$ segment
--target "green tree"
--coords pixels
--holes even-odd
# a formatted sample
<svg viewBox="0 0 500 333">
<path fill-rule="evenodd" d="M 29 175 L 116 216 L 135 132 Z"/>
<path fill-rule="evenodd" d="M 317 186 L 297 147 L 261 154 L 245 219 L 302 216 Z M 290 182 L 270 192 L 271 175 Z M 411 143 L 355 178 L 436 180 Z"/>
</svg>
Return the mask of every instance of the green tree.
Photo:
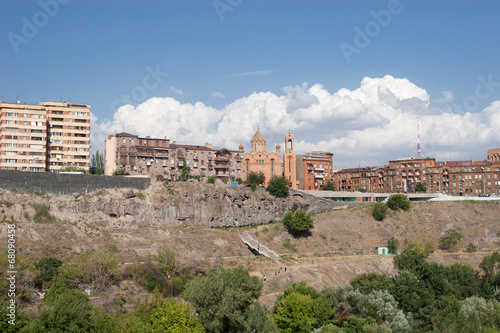
<svg viewBox="0 0 500 333">
<path fill-rule="evenodd" d="M 184 166 L 182 169 L 180 177 L 181 182 L 182 181 L 187 181 L 189 177 L 190 171 L 191 170 L 190 167 Z"/>
<path fill-rule="evenodd" d="M 477 251 L 477 247 L 471 242 L 469 242 L 469 243 L 466 250 L 467 252 L 472 253 Z"/>
<path fill-rule="evenodd" d="M 95 312 L 93 307 L 87 295 L 76 289 L 69 288 L 63 284 L 55 282 L 47 292 L 43 300 L 43 304 L 39 313 L 38 320 L 32 321 L 28 326 L 28 332 L 87 332 L 95 330 L 94 316 Z"/>
<path fill-rule="evenodd" d="M 386 275 L 375 273 L 364 273 L 357 276 L 348 283 L 365 295 L 375 290 L 389 290 L 392 286 L 392 279 Z"/>
<path fill-rule="evenodd" d="M 254 172 L 250 172 L 247 176 L 247 178 L 245 182 L 245 185 L 247 185 L 251 187 L 253 191 L 258 185 L 264 184 L 265 180 L 265 176 L 262 172 L 262 171 L 257 172 L 259 173 Z"/>
<path fill-rule="evenodd" d="M 207 183 L 211 184 L 215 184 L 216 178 L 216 176 L 212 175 L 213 176 L 209 176 L 207 180 Z"/>
<path fill-rule="evenodd" d="M 242 178 L 239 177 L 234 180 L 239 183 L 237 184 L 239 185 L 244 183 L 242 179 Z"/>
<path fill-rule="evenodd" d="M 387 248 L 388 247 L 389 252 L 393 254 L 397 253 L 397 249 L 398 250 L 400 244 L 398 240 L 393 236 L 388 240 Z"/>
<path fill-rule="evenodd" d="M 226 177 L 222 177 L 221 180 L 224 184 L 227 184 L 228 180 L 228 178 Z"/>
<path fill-rule="evenodd" d="M 290 210 L 286 213 L 282 221 L 284 225 L 289 233 L 295 236 L 299 236 L 307 232 L 313 228 L 313 220 L 310 214 L 307 214 L 305 210 L 298 210 L 293 213 Z"/>
<path fill-rule="evenodd" d="M 406 211 L 410 209 L 410 202 L 407 196 L 403 194 L 392 194 L 388 199 L 387 203 L 388 207 L 395 211 L 399 209 L 405 210 Z"/>
<path fill-rule="evenodd" d="M 286 177 L 282 176 L 278 176 L 280 177 L 273 177 L 269 182 L 267 187 L 267 191 L 274 196 L 279 198 L 286 197 L 288 196 L 289 192 L 289 181 Z"/>
<path fill-rule="evenodd" d="M 442 237 L 440 238 L 439 243 L 439 248 L 443 250 L 452 251 L 453 251 L 459 240 L 460 241 L 463 237 L 463 235 L 457 231 L 453 229 L 449 229 L 444 232 L 444 233 Z"/>
<path fill-rule="evenodd" d="M 248 325 L 247 321 L 252 303 L 260 296 L 262 289 L 262 284 L 258 277 L 248 275 L 249 272 L 240 267 L 229 269 L 220 268 L 216 271 L 210 271 L 206 277 L 199 275 L 187 283 L 184 293 L 184 297 L 190 302 L 196 311 L 199 319 L 208 332 L 243 332 L 248 331 Z"/>
<path fill-rule="evenodd" d="M 500 285 L 500 255 L 498 252 L 494 252 L 491 256 L 485 256 L 482 261 L 479 265 L 480 268 L 483 272 L 483 277 L 496 291 Z"/>
<path fill-rule="evenodd" d="M 191 315 L 189 304 L 183 304 L 171 298 L 156 308 L 152 315 L 153 326 L 162 332 L 181 333 L 201 333 L 206 331 L 202 325 L 195 316 Z"/>
<path fill-rule="evenodd" d="M 171 296 L 174 296 L 174 275 L 176 267 L 176 256 L 175 252 L 166 247 L 161 247 L 157 252 L 156 259 L 158 263 L 160 268 L 165 275 L 166 278 L 171 281 L 172 289 Z"/>
<path fill-rule="evenodd" d="M 325 185 L 324 184 L 322 188 L 321 186 L 321 190 L 330 191 L 335 191 L 336 189 L 335 183 L 332 181 L 328 180 Z"/>
<path fill-rule="evenodd" d="M 336 312 L 331 299 L 315 291 L 313 288 L 309 287 L 302 282 L 286 290 L 282 295 L 278 296 L 277 301 L 272 311 L 272 318 L 278 328 L 283 332 L 310 332 L 313 328 L 318 328 L 324 325 L 332 323 L 336 323 Z"/>
<path fill-rule="evenodd" d="M 372 214 L 374 218 L 378 221 L 382 221 L 385 217 L 387 213 L 387 205 L 384 203 L 375 203 L 372 209 Z"/>
<path fill-rule="evenodd" d="M 104 174 L 104 156 L 97 149 L 96 153 L 91 156 L 90 165 L 90 170 L 93 174 L 100 175 Z"/>
<path fill-rule="evenodd" d="M 415 191 L 418 192 L 426 192 L 427 190 L 427 189 L 423 183 L 417 183 L 415 187 Z"/>
<path fill-rule="evenodd" d="M 49 258 L 44 258 L 35 263 L 35 266 L 39 269 L 41 273 L 41 277 L 44 282 L 47 282 L 51 280 L 57 273 L 58 268 L 62 265 L 62 261 L 59 260 L 52 257 L 47 257 Z"/>
<path fill-rule="evenodd" d="M 428 255 L 423 250 L 419 248 L 414 244 L 410 243 L 402 252 L 401 254 L 394 256 L 393 263 L 394 261 L 394 267 L 400 271 L 406 270 L 409 271 L 422 271 L 423 267 L 427 264 L 426 259 Z"/>
<path fill-rule="evenodd" d="M 60 172 L 79 172 L 84 174 L 86 173 L 85 169 L 79 167 L 73 166 L 67 166 L 62 168 L 61 168 Z"/>
</svg>

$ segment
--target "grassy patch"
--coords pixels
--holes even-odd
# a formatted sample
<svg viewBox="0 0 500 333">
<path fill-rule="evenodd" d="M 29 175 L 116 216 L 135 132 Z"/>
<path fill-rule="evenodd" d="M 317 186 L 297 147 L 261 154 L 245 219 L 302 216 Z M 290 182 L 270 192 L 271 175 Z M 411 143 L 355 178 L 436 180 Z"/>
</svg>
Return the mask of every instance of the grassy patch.
<svg viewBox="0 0 500 333">
<path fill-rule="evenodd" d="M 12 207 L 13 205 L 13 203 L 8 201 L 4 201 L 3 204 L 4 205 L 8 208 Z"/>
<path fill-rule="evenodd" d="M 28 212 L 24 212 L 23 217 L 24 215 L 24 217 L 27 221 L 31 221 L 31 218 Z"/>
<path fill-rule="evenodd" d="M 319 238 L 322 238 L 324 240 L 328 239 L 326 238 L 328 237 L 323 234 L 318 235 L 321 237 Z"/>
<path fill-rule="evenodd" d="M 262 229 L 262 232 L 266 233 L 269 232 L 269 228 L 266 227 Z"/>
<path fill-rule="evenodd" d="M 32 195 L 41 196 L 43 195 L 43 193 L 35 189 L 31 188 L 25 193 L 27 193 Z"/>
<path fill-rule="evenodd" d="M 144 200 L 145 199 L 145 195 L 143 193 L 139 192 L 137 195 L 137 198 L 141 200 Z"/>
<path fill-rule="evenodd" d="M 291 250 L 293 252 L 298 252 L 298 250 L 293 246 L 294 245 L 290 243 L 290 239 L 287 238 L 283 243 L 283 247 L 285 247 L 287 249 Z"/>
<path fill-rule="evenodd" d="M 51 207 L 43 204 L 32 204 L 33 209 L 34 207 L 35 213 L 33 219 L 35 223 L 56 223 L 57 221 L 58 220 L 49 213 L 50 208 Z"/>
<path fill-rule="evenodd" d="M 75 200 L 79 198 L 80 196 L 85 195 L 81 192 L 78 193 L 74 195 Z"/>
</svg>

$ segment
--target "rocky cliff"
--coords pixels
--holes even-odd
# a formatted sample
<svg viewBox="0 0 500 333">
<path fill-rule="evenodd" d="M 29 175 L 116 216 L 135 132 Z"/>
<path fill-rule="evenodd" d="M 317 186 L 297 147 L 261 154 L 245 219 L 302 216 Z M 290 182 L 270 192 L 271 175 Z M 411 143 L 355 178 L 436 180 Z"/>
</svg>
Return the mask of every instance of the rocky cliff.
<svg viewBox="0 0 500 333">
<path fill-rule="evenodd" d="M 40 196 L 25 194 L 12 194 L 3 190 L 3 198 L 16 202 L 32 203 L 51 207 L 51 214 L 60 220 L 71 222 L 81 221 L 98 223 L 104 225 L 145 227 L 173 223 L 179 225 L 201 225 L 209 227 L 237 227 L 262 224 L 280 220 L 286 211 L 301 209 L 314 214 L 330 210 L 330 205 L 326 202 L 309 198 L 292 197 L 284 198 L 276 198 L 264 192 L 255 193 L 246 188 L 235 189 L 226 187 L 197 183 L 177 183 L 166 186 L 162 183 L 158 182 L 152 184 L 148 189 L 141 191 L 134 189 L 114 189 L 102 191 L 91 195 L 57 196 Z M 8 214 L 18 221 L 22 221 L 25 214 L 21 208 Z"/>
</svg>

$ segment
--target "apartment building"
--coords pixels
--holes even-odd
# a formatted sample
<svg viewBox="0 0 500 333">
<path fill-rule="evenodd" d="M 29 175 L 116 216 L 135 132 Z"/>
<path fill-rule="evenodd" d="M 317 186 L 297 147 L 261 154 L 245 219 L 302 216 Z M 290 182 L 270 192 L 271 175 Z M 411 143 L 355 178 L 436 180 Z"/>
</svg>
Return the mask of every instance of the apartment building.
<svg viewBox="0 0 500 333">
<path fill-rule="evenodd" d="M 59 172 L 61 168 L 68 166 L 76 166 L 83 169 L 88 170 L 89 166 L 90 142 L 90 105 L 61 102 L 41 102 L 36 105 L 0 103 L 0 169 L 28 171 L 44 171 Z"/>
<path fill-rule="evenodd" d="M 38 104 L 45 109 L 47 114 L 48 135 L 47 138 L 47 171 L 54 172 L 59 172 L 63 167 L 72 166 L 87 170 L 89 169 L 90 147 L 90 105 L 73 103 L 59 102 L 42 102 Z"/>
<path fill-rule="evenodd" d="M 242 164 L 243 146 L 237 151 L 225 149 L 213 149 L 211 144 L 207 143 L 203 146 L 178 144 L 166 138 L 160 138 L 142 137 L 124 132 L 109 136 L 105 141 L 105 175 L 111 175 L 118 170 L 122 170 L 132 175 L 154 176 L 161 175 L 170 180 L 179 180 L 183 167 L 189 167 L 191 176 L 199 176 L 200 180 L 205 181 L 211 176 L 215 176 L 219 179 L 233 176 L 237 178 L 243 176 Z"/>
<path fill-rule="evenodd" d="M 385 167 L 368 167 L 336 170 L 334 178 L 337 189 L 341 191 L 347 191 L 392 192 L 415 192 L 417 183 L 423 184 L 429 192 L 456 195 L 500 194 L 500 161 L 494 162 L 488 160 L 482 161 L 445 161 L 439 162 L 432 158 L 410 158 L 390 161 Z"/>
<path fill-rule="evenodd" d="M 7 170 L 36 171 L 46 171 L 47 165 L 47 115 L 46 111 L 42 106 L 21 104 L 0 103 L 0 169 Z"/>
<path fill-rule="evenodd" d="M 298 188 L 306 190 L 319 190 L 329 181 L 333 181 L 333 154 L 328 152 L 309 152 L 302 155 L 297 155 L 297 179 L 299 184 Z"/>
</svg>

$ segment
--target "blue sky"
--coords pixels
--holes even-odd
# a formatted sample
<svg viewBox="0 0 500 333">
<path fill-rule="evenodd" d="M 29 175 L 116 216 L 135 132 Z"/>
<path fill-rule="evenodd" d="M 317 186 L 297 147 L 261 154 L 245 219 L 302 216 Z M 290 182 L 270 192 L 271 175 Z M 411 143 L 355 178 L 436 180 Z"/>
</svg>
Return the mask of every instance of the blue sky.
<svg viewBox="0 0 500 333">
<path fill-rule="evenodd" d="M 416 154 L 416 122 L 420 121 L 424 153 L 443 159 L 465 158 L 484 159 L 488 148 L 500 147 L 498 125 L 500 89 L 500 1 L 277 1 L 261 0 L 173 1 L 111 1 L 43 0 L 2 2 L 0 14 L 1 43 L 0 98 L 7 102 L 22 101 L 62 100 L 92 104 L 93 115 L 93 149 L 102 149 L 103 137 L 116 131 L 127 130 L 140 135 L 167 136 L 180 142 L 202 144 L 207 141 L 234 149 L 241 142 L 249 150 L 249 141 L 258 124 L 268 140 L 268 150 L 284 140 L 284 134 L 290 130 L 295 134 L 298 152 L 326 149 L 334 153 L 339 167 L 363 164 L 383 164 L 389 159 Z M 357 51 L 346 56 L 345 46 Z"/>
</svg>

